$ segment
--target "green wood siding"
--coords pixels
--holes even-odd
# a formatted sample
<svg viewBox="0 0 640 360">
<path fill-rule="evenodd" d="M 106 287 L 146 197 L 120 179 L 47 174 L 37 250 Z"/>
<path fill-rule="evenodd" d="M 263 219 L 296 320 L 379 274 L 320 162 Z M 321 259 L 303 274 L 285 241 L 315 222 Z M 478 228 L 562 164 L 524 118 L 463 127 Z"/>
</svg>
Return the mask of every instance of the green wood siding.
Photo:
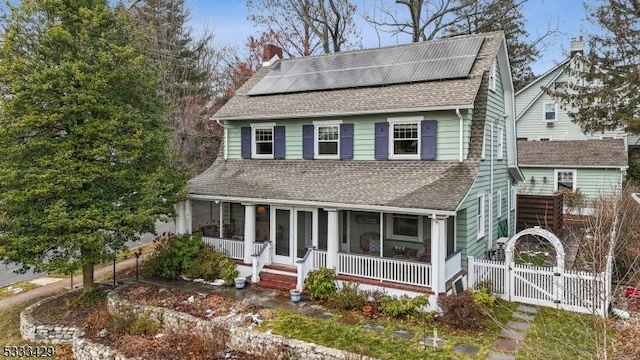
<svg viewBox="0 0 640 360">
<path fill-rule="evenodd" d="M 576 170 L 577 187 L 584 196 L 588 204 L 602 196 L 610 196 L 619 192 L 621 188 L 623 175 L 621 170 L 609 168 L 575 168 L 570 170 Z M 519 185 L 518 191 L 522 194 L 543 195 L 552 195 L 554 192 L 554 170 L 557 168 L 528 168 L 524 167 L 520 169 L 526 179 Z"/>
<path fill-rule="evenodd" d="M 354 123 L 354 160 L 375 160 L 374 155 L 375 147 L 374 126 L 375 122 L 383 122 L 392 117 L 413 116 L 422 116 L 426 120 L 438 120 L 437 135 L 437 160 L 459 160 L 460 122 L 454 111 L 437 111 L 439 112 L 394 114 L 384 115 L 356 116 L 337 118 L 315 119 L 315 121 L 330 120 L 341 120 L 345 123 Z M 275 121 L 276 124 L 286 126 L 286 159 L 302 159 L 302 125 L 313 124 L 313 120 L 307 119 L 288 119 Z M 226 121 L 225 126 L 228 130 L 228 159 L 241 159 L 240 146 L 240 127 L 261 122 L 259 121 L 252 122 L 244 121 Z M 463 111 L 463 149 L 465 158 L 468 151 L 471 122 L 471 115 Z M 265 121 L 273 123 L 274 121 Z"/>
</svg>

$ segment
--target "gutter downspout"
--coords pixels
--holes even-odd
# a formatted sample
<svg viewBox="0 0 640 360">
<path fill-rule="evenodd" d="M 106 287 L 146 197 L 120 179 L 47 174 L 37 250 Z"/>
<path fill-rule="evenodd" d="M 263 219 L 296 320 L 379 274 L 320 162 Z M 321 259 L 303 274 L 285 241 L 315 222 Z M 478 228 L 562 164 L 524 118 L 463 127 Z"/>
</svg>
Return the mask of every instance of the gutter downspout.
<svg viewBox="0 0 640 360">
<path fill-rule="evenodd" d="M 463 132 L 463 118 L 460 112 L 460 108 L 456 108 L 455 111 L 459 119 L 459 162 L 463 162 L 463 139 L 464 141 Z"/>
<path fill-rule="evenodd" d="M 228 158 L 228 150 L 227 131 L 228 133 L 227 129 L 222 122 L 218 119 L 216 119 L 217 124 L 223 127 L 223 132 L 224 152 L 224 160 L 227 160 Z"/>
</svg>

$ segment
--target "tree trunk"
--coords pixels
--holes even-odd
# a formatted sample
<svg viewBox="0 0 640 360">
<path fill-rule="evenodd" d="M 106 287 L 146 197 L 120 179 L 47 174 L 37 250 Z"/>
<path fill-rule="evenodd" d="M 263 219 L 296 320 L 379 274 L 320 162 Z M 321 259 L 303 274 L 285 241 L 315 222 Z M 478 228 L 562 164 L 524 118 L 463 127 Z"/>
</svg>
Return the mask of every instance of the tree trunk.
<svg viewBox="0 0 640 360">
<path fill-rule="evenodd" d="M 92 291 L 95 289 L 94 274 L 94 264 L 95 263 L 92 262 L 83 264 L 82 268 L 83 282 L 83 293 L 87 293 Z M 81 256 L 84 258 L 89 257 L 90 253 L 89 249 L 81 249 Z"/>
</svg>

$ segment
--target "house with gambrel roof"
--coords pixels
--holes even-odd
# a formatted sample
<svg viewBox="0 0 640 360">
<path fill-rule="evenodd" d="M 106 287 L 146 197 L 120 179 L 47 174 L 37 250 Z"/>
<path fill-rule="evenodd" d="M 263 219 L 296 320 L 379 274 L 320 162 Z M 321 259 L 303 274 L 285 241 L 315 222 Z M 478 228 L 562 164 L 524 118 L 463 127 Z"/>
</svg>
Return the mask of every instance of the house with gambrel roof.
<svg viewBox="0 0 640 360">
<path fill-rule="evenodd" d="M 503 32 L 447 38 L 428 42 L 291 59 L 277 59 L 273 47 L 266 47 L 264 65 L 213 117 L 224 125 L 225 142 L 220 155 L 209 169 L 190 181 L 188 200 L 178 205 L 178 232 L 203 233 L 206 242 L 225 250 L 258 285 L 267 283 L 271 275 L 290 276 L 299 288 L 308 271 L 321 267 L 335 268 L 340 279 L 394 291 L 437 294 L 451 290 L 452 282 L 465 276 L 467 256 L 484 258 L 499 238 L 515 233 L 515 184 L 522 179 L 516 161 L 514 94 Z"/>
</svg>

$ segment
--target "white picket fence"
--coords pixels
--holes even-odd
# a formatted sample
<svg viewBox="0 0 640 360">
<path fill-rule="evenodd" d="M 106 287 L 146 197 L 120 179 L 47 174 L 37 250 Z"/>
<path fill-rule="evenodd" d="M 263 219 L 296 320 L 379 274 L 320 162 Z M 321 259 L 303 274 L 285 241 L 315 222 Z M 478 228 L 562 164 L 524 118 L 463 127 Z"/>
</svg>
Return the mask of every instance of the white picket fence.
<svg viewBox="0 0 640 360">
<path fill-rule="evenodd" d="M 591 273 L 579 271 L 565 270 L 555 267 L 545 267 L 512 263 L 507 265 L 504 261 L 485 260 L 468 257 L 468 275 L 469 287 L 476 288 L 483 283 L 489 285 L 495 296 L 506 300 L 535 305 L 552 307 L 576 312 L 594 314 L 601 316 L 606 316 L 609 304 L 610 287 L 606 273 Z"/>
</svg>

